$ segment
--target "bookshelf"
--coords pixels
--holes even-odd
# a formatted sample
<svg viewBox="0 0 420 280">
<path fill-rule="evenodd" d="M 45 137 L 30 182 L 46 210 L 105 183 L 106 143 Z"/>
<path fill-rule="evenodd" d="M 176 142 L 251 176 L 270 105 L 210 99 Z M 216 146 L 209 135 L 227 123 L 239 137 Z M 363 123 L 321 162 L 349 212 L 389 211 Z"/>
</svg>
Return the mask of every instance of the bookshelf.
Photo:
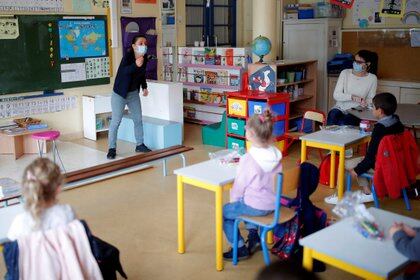
<svg viewBox="0 0 420 280">
<path fill-rule="evenodd" d="M 304 112 L 309 109 L 316 109 L 317 93 L 317 60 L 280 60 L 276 61 L 270 62 L 266 64 L 249 64 L 248 69 L 250 85 L 251 89 L 260 89 L 263 84 L 267 92 L 284 92 L 288 94 L 290 98 L 290 105 L 289 120 L 295 120 L 302 117 Z M 292 128 L 292 124 L 288 126 Z M 266 72 L 264 77 L 264 72 Z"/>
</svg>

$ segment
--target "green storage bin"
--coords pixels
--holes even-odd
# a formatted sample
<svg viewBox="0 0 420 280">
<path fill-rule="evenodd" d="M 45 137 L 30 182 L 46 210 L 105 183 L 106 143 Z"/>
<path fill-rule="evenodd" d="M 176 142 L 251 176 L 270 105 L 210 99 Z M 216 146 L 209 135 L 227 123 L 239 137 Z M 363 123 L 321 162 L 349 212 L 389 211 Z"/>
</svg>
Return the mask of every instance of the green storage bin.
<svg viewBox="0 0 420 280">
<path fill-rule="evenodd" d="M 245 140 L 240 139 L 233 137 L 228 137 L 228 149 L 238 149 L 242 148 L 245 149 Z"/>
<path fill-rule="evenodd" d="M 226 112 L 225 112 L 222 117 L 222 118 L 221 122 L 208 125 L 207 126 L 203 126 L 202 131 L 202 140 L 204 145 L 210 145 L 214 146 L 225 147 L 226 143 L 226 132 L 225 128 L 226 124 Z"/>
<path fill-rule="evenodd" d="M 237 135 L 241 136 L 245 136 L 245 127 L 246 121 L 242 119 L 230 118 L 228 118 L 228 133 Z"/>
</svg>

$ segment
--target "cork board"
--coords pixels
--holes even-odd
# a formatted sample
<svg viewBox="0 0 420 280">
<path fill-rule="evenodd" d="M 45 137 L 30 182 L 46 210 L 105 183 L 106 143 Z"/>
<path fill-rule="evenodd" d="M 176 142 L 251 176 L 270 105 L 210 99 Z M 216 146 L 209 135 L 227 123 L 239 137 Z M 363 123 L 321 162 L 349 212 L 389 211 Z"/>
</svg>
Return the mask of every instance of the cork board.
<svg viewBox="0 0 420 280">
<path fill-rule="evenodd" d="M 396 80 L 407 81 L 420 82 L 420 47 L 414 48 L 410 46 L 410 40 L 409 31 L 376 30 L 374 31 L 350 31 L 342 33 L 342 52 L 355 54 L 359 49 L 365 49 L 376 52 L 379 58 L 378 69 L 378 79 Z"/>
</svg>

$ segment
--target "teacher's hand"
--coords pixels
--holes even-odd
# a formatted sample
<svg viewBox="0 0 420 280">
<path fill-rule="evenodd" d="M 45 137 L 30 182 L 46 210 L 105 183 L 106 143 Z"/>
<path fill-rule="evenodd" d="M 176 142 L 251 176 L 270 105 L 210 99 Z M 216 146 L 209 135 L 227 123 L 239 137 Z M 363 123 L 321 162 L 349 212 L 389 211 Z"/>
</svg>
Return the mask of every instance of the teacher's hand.
<svg viewBox="0 0 420 280">
<path fill-rule="evenodd" d="M 141 67 L 143 65 L 144 61 L 144 57 L 142 56 L 137 58 L 135 64 L 136 62 L 137 67 Z"/>
<path fill-rule="evenodd" d="M 149 92 L 147 88 L 145 89 L 143 89 L 143 96 L 148 96 Z"/>
</svg>

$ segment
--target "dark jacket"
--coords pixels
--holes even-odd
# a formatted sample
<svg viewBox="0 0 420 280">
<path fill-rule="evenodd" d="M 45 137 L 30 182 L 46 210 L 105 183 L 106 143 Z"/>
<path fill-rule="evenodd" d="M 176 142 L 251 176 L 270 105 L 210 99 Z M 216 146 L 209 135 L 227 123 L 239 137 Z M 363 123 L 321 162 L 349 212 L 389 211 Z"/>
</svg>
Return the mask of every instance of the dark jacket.
<svg viewBox="0 0 420 280">
<path fill-rule="evenodd" d="M 393 115 L 389 122 L 381 123 L 381 120 L 375 124 L 372 133 L 370 142 L 368 146 L 367 152 L 364 158 L 353 170 L 359 175 L 366 173 L 370 169 L 374 169 L 375 165 L 377 152 L 380 142 L 384 136 L 388 135 L 397 134 L 404 132 L 404 126 L 400 121 L 397 115 Z"/>
<path fill-rule="evenodd" d="M 94 236 L 92 234 L 85 221 L 81 220 L 87 235 L 93 255 L 98 263 L 100 269 L 104 280 L 117 280 L 116 274 L 117 270 L 123 278 L 128 279 L 122 268 L 119 257 L 119 251 L 117 248 Z M 5 280 L 19 280 L 19 250 L 17 241 L 10 242 L 3 243 L 4 248 L 3 251 L 4 259 L 6 266 L 6 271 Z"/>
<path fill-rule="evenodd" d="M 137 67 L 135 60 L 135 56 L 133 51 L 129 51 L 122 59 L 118 69 L 113 89 L 114 92 L 118 94 L 124 98 L 126 98 L 128 92 L 141 89 L 140 88 L 141 85 L 142 89 L 147 89 L 146 74 L 146 68 L 148 60 L 147 55 L 144 56 L 144 62 L 141 67 Z"/>
</svg>

